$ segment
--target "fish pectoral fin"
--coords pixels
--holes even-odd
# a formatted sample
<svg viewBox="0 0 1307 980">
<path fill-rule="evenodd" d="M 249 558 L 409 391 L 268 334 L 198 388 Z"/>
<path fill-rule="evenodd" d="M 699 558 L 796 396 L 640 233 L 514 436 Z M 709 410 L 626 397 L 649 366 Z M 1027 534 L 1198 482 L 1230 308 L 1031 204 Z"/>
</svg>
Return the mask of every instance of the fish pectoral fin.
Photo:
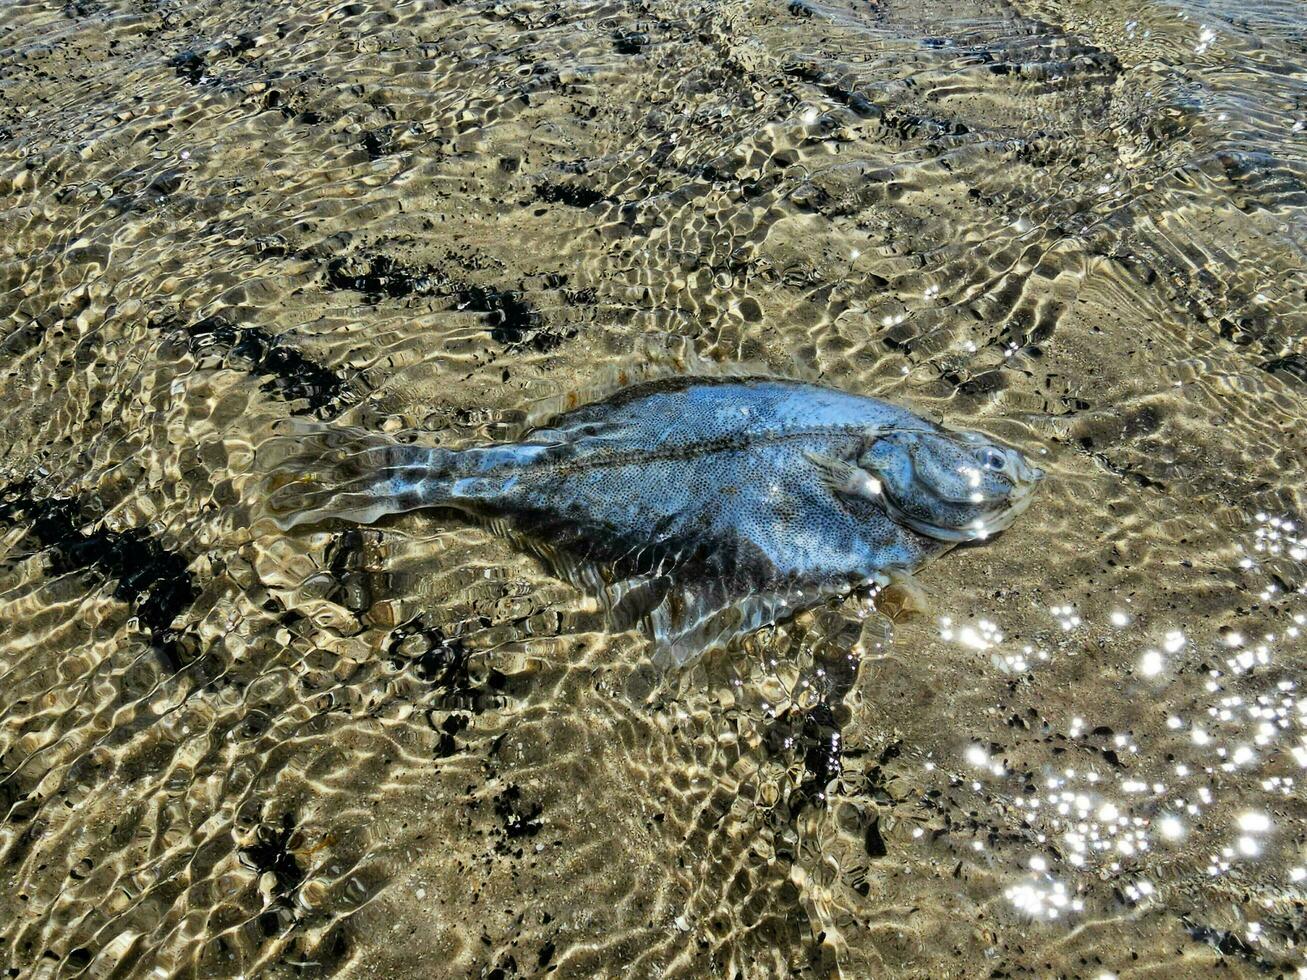
<svg viewBox="0 0 1307 980">
<path fill-rule="evenodd" d="M 897 623 L 925 614 L 929 610 L 930 604 L 928 593 L 910 573 L 895 570 L 888 573 L 889 581 L 876 595 L 875 604 L 877 610 L 887 616 L 892 622 Z"/>
<path fill-rule="evenodd" d="M 858 657 L 875 659 L 887 656 L 893 641 L 893 620 L 875 604 L 874 597 L 856 593 L 849 596 L 835 596 L 796 619 L 806 627 L 815 652 L 824 660 L 838 659 L 852 653 Z"/>
<path fill-rule="evenodd" d="M 852 463 L 831 456 L 808 451 L 804 453 L 805 458 L 815 467 L 825 483 L 837 494 L 872 500 L 881 500 L 881 487 L 879 481 L 866 471 Z"/>
</svg>

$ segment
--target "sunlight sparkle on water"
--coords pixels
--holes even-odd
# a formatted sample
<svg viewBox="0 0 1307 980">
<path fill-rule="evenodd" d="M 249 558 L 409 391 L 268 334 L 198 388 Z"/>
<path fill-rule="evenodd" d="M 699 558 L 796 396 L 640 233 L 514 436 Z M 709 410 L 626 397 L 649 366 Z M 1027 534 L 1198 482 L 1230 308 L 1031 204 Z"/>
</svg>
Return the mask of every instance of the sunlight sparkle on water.
<svg viewBox="0 0 1307 980">
<path fill-rule="evenodd" d="M 1264 813 L 1250 811 L 1241 815 L 1238 821 L 1240 829 L 1248 833 L 1263 833 L 1270 830 L 1271 824 L 1269 817 Z"/>
<path fill-rule="evenodd" d="M 1042 850 L 1008 865 L 1013 877 L 1003 893 L 1016 910 L 1040 921 L 1071 921 L 1082 907 L 1081 897 L 1096 875 L 1113 875 L 1126 902 L 1139 903 L 1156 895 L 1156 886 L 1140 875 L 1154 865 L 1153 851 L 1167 851 L 1175 859 L 1190 840 L 1207 850 L 1207 874 L 1217 877 L 1254 862 L 1274 860 L 1277 849 L 1272 817 L 1247 794 L 1222 798 L 1218 773 L 1246 772 L 1254 778 L 1248 789 L 1294 799 L 1299 791 L 1291 776 L 1269 768 L 1290 761 L 1307 769 L 1307 699 L 1299 695 L 1296 682 L 1273 670 L 1290 657 L 1277 655 L 1277 646 L 1289 646 L 1307 625 L 1307 612 L 1280 606 L 1265 614 L 1293 620 L 1263 634 L 1251 620 L 1209 632 L 1188 625 L 1164 625 L 1135 651 L 1135 676 L 1167 682 L 1165 698 L 1157 705 L 1159 728 L 1138 739 L 1121 717 L 1106 716 L 1089 701 L 1064 724 L 1065 737 L 1093 754 L 1093 758 L 1055 766 L 1052 760 L 1021 790 L 1002 781 L 1021 779 L 1023 763 L 998 759 L 1008 751 L 979 735 L 960 752 L 974 774 L 959 778 L 975 792 L 1005 798 L 1018 820 L 1012 827 Z M 997 621 L 979 617 L 960 620 L 940 618 L 939 638 L 988 656 L 1001 673 L 1024 676 L 1012 683 L 1039 683 L 1029 670 L 1052 655 L 1034 644 L 1012 644 Z M 1073 603 L 1061 601 L 1045 607 L 1065 639 L 1044 641 L 1065 656 L 1075 656 L 1087 623 Z M 1135 617 L 1125 607 L 1108 607 L 1090 618 L 1104 618 L 1097 642 L 1128 642 Z M 1259 538 L 1265 555 L 1278 543 L 1281 561 L 1291 558 L 1284 536 L 1297 525 L 1265 519 L 1268 530 Z M 1000 863 L 1004 851 L 983 840 L 970 840 L 969 849 Z M 1307 880 L 1307 865 L 1281 866 L 1282 879 L 1299 886 Z M 1246 924 L 1248 942 L 1264 942 L 1263 930 Z M 1099 752 L 1112 755 L 1114 770 L 1095 766 Z M 1275 601 L 1291 603 L 1294 590 L 1279 588 Z M 1261 584 L 1248 583 L 1249 596 L 1258 596 Z M 1200 671 L 1188 667 L 1206 661 Z"/>
<path fill-rule="evenodd" d="M 1081 625 L 1082 619 L 1075 607 L 1069 604 L 1050 607 L 1049 611 L 1058 622 L 1064 631 L 1069 631 Z"/>
<path fill-rule="evenodd" d="M 1020 911 L 1032 917 L 1053 920 L 1068 911 L 1079 911 L 1083 909 L 1083 901 L 1071 894 L 1065 884 L 1049 875 L 1043 874 L 1026 883 L 1010 887 L 1005 892 L 1005 896 Z"/>
<path fill-rule="evenodd" d="M 947 641 L 954 641 L 962 645 L 978 651 L 988 650 L 1002 642 L 1003 635 L 995 624 L 985 619 L 978 620 L 975 626 L 963 625 L 955 628 L 950 617 L 943 617 L 940 621 L 940 637 Z"/>
</svg>

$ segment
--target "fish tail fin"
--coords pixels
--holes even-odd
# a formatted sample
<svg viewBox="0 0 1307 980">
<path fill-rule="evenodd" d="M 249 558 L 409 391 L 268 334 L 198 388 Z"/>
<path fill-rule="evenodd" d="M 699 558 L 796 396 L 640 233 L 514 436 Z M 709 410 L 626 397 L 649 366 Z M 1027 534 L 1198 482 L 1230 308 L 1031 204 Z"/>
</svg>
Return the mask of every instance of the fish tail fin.
<svg viewBox="0 0 1307 980">
<path fill-rule="evenodd" d="M 357 428 L 296 421 L 260 444 L 256 451 L 256 470 L 262 475 L 256 482 L 251 524 L 270 523 L 280 530 L 331 520 L 372 523 L 385 516 L 428 507 L 454 504 L 461 468 L 459 451 L 399 442 L 384 435 Z"/>
</svg>

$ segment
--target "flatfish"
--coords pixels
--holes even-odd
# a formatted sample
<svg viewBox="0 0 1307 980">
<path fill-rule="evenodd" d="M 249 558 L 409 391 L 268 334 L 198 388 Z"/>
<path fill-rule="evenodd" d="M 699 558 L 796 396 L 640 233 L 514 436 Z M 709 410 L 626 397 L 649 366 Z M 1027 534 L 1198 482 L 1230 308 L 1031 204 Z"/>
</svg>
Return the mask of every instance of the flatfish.
<svg viewBox="0 0 1307 980">
<path fill-rule="evenodd" d="M 268 479 L 258 513 L 281 529 L 330 520 L 366 523 L 419 508 L 446 508 L 509 533 L 545 558 L 555 572 L 596 592 L 619 622 L 643 622 L 661 658 L 679 661 L 840 594 L 911 573 L 959 543 L 984 539 L 1005 530 L 1027 507 L 1043 474 L 1018 451 L 973 432 L 951 431 L 895 404 L 807 383 L 765 377 L 717 379 L 695 377 L 657 380 L 628 387 L 605 399 L 562 413 L 517 441 L 458 449 L 402 442 L 352 429 L 303 443 Z"/>
</svg>

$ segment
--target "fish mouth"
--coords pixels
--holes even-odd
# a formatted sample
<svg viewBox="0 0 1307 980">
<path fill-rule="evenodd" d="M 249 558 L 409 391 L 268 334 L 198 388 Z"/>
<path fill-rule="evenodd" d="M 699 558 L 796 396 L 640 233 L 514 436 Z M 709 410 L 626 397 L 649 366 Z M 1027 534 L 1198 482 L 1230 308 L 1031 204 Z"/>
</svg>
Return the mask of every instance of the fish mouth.
<svg viewBox="0 0 1307 980">
<path fill-rule="evenodd" d="M 1009 506 L 1002 514 L 997 517 L 994 523 L 1002 525 L 997 530 L 1005 529 L 1018 517 L 1028 509 L 1034 498 L 1036 488 L 1044 475 L 1044 471 L 1033 467 L 1031 481 L 1023 484 L 1009 499 Z"/>
<path fill-rule="evenodd" d="M 1024 457 L 1017 454 L 1017 458 L 1014 475 L 1021 492 L 1028 493 L 1033 491 L 1036 485 L 1046 477 L 1046 471 L 1029 463 Z"/>
<path fill-rule="evenodd" d="M 1008 529 L 1030 506 L 1034 498 L 1034 493 L 1038 480 L 1044 474 L 1037 470 L 1041 476 L 1022 486 L 1009 497 L 1008 506 L 998 513 L 989 518 L 978 521 L 970 527 L 963 529 L 962 540 L 983 540 Z"/>
<path fill-rule="evenodd" d="M 986 535 L 996 533 L 1007 528 L 1028 509 L 1034 499 L 1035 491 L 1046 475 L 1043 469 L 1031 465 L 1022 460 L 1017 475 L 1018 483 L 1009 499 L 1008 507 L 985 524 L 983 530 Z"/>
</svg>

